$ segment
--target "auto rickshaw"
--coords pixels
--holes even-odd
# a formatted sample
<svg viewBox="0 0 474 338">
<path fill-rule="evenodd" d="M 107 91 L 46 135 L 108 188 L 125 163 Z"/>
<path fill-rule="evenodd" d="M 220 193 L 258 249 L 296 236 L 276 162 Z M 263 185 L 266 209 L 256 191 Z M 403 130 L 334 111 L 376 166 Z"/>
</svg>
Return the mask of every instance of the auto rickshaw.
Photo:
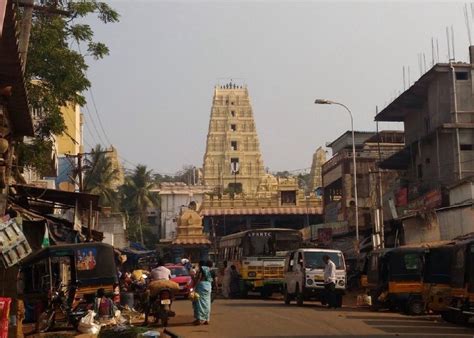
<svg viewBox="0 0 474 338">
<path fill-rule="evenodd" d="M 422 270 L 423 258 L 427 249 L 418 247 L 401 247 L 393 249 L 374 250 L 368 257 L 367 282 L 373 308 L 387 307 L 392 310 L 399 309 L 410 314 L 418 315 L 423 313 L 425 309 L 422 297 Z"/>
<path fill-rule="evenodd" d="M 103 243 L 91 243 L 57 245 L 44 248 L 26 258 L 21 264 L 22 280 L 27 281 L 23 288 L 24 301 L 27 308 L 35 308 L 34 320 L 38 320 L 40 314 L 51 300 L 52 295 L 61 289 L 65 292 L 69 308 L 75 308 L 77 304 L 86 302 L 90 304 L 93 303 L 96 292 L 99 288 L 103 288 L 107 294 L 112 294 L 114 285 L 118 280 L 115 258 L 114 248 L 110 245 Z"/>
<path fill-rule="evenodd" d="M 446 310 L 441 313 L 445 320 L 459 324 L 466 324 L 473 315 L 474 317 L 474 239 L 469 239 L 460 241 L 454 245 L 453 250 L 451 276 L 450 284 L 451 288 L 451 296 L 449 300 L 450 303 Z"/>
<path fill-rule="evenodd" d="M 451 272 L 453 260 L 454 242 L 437 245 L 429 247 L 425 255 L 423 274 L 423 286 L 422 297 L 427 309 L 436 313 L 441 313 L 445 312 L 450 304 L 451 290 Z"/>
</svg>

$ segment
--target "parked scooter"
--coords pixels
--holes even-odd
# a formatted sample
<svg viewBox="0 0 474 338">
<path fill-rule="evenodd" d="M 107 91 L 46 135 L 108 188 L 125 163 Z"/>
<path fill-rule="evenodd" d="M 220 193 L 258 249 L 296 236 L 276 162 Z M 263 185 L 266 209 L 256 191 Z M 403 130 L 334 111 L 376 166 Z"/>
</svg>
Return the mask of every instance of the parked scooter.
<svg viewBox="0 0 474 338">
<path fill-rule="evenodd" d="M 46 332 L 52 329 L 57 321 L 62 321 L 77 329 L 80 319 L 86 315 L 91 305 L 84 301 L 80 301 L 73 309 L 72 304 L 77 287 L 73 286 L 69 287 L 67 293 L 63 291 L 64 285 L 60 284 L 57 289 L 52 292 L 47 308 L 39 317 L 36 324 L 36 331 L 42 333 Z"/>
</svg>

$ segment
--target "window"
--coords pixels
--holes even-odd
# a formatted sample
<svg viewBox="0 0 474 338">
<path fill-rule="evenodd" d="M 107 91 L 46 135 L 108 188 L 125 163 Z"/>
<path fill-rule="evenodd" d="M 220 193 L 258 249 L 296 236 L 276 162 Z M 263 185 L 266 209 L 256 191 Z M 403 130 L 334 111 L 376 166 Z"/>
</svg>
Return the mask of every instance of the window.
<svg viewBox="0 0 474 338">
<path fill-rule="evenodd" d="M 296 191 L 281 191 L 281 204 L 287 204 L 296 205 Z"/>
<path fill-rule="evenodd" d="M 234 117 L 236 116 L 236 114 L 234 110 L 231 111 L 231 116 Z"/>
<path fill-rule="evenodd" d="M 418 164 L 417 169 L 417 175 L 420 180 L 423 176 L 423 171 L 422 164 Z"/>
<path fill-rule="evenodd" d="M 468 151 L 473 150 L 473 145 L 471 144 L 460 144 L 460 150 L 463 151 Z"/>
<path fill-rule="evenodd" d="M 231 173 L 234 174 L 238 174 L 239 172 L 240 167 L 239 162 L 239 158 L 231 158 Z"/>
<path fill-rule="evenodd" d="M 228 185 L 228 189 L 230 193 L 234 194 L 238 194 L 242 193 L 242 183 L 236 182 L 238 183 L 229 183 Z"/>
<path fill-rule="evenodd" d="M 231 124 L 231 130 L 233 131 L 237 131 L 237 127 L 236 124 Z"/>
<path fill-rule="evenodd" d="M 425 164 L 430 164 L 430 158 L 426 158 L 425 160 Z"/>
<path fill-rule="evenodd" d="M 233 151 L 237 151 L 238 149 L 237 141 L 231 141 L 231 148 Z"/>
<path fill-rule="evenodd" d="M 234 102 L 232 100 L 231 105 L 234 105 Z"/>
<path fill-rule="evenodd" d="M 304 252 L 305 264 L 305 268 L 316 269 L 324 269 L 325 265 L 323 258 L 326 255 L 328 255 L 331 261 L 335 264 L 337 269 L 344 269 L 344 262 L 342 254 L 338 252 L 332 252 L 312 251 Z"/>
<path fill-rule="evenodd" d="M 469 78 L 468 72 L 457 72 L 455 73 L 456 79 L 457 80 L 468 80 Z"/>
</svg>

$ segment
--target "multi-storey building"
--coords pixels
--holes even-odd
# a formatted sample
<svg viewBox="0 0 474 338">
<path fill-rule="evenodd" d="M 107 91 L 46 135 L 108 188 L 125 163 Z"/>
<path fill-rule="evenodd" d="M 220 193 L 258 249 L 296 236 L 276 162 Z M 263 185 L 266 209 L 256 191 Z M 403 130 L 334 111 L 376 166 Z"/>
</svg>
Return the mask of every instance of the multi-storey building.
<svg viewBox="0 0 474 338">
<path fill-rule="evenodd" d="M 384 168 L 401 170 L 402 175 L 400 180 L 386 196 L 387 203 L 385 212 L 402 230 L 403 238 L 399 241 L 406 244 L 448 239 L 474 231 L 474 222 L 471 215 L 466 218 L 463 213 L 472 215 L 472 200 L 466 205 L 461 205 L 455 200 L 461 187 L 471 190 L 474 173 L 474 87 L 473 82 L 474 46 L 469 46 L 470 62 L 453 62 L 436 64 L 376 116 L 377 121 L 395 121 L 404 123 L 406 139 L 406 147 L 386 160 L 380 165 Z"/>
<path fill-rule="evenodd" d="M 414 199 L 432 190 L 447 186 L 474 174 L 474 89 L 473 82 L 474 46 L 471 46 L 471 63 L 439 63 L 435 65 L 410 87 L 379 113 L 375 119 L 379 121 L 392 121 L 403 122 L 405 127 L 406 147 L 392 158 L 384 163 L 385 167 L 395 167 L 406 171 L 405 178 L 409 201 Z"/>
<path fill-rule="evenodd" d="M 228 191 L 249 194 L 256 193 L 261 179 L 265 174 L 253 113 L 247 88 L 230 83 L 223 86 L 215 86 L 204 160 L 204 185 L 208 186 L 221 193 Z"/>
<path fill-rule="evenodd" d="M 375 222 L 374 211 L 378 206 L 378 202 L 380 198 L 379 192 L 387 189 L 390 184 L 397 176 L 397 172 L 388 170 L 379 171 L 377 163 L 404 148 L 404 134 L 400 131 L 362 132 L 356 131 L 355 136 L 359 222 L 360 231 L 370 233 Z M 327 145 L 333 151 L 333 157 L 322 166 L 322 181 L 324 188 L 324 226 L 330 228 L 335 232 L 343 234 L 355 230 L 355 199 L 353 178 L 354 178 L 351 131 L 347 131 L 334 141 Z"/>
</svg>

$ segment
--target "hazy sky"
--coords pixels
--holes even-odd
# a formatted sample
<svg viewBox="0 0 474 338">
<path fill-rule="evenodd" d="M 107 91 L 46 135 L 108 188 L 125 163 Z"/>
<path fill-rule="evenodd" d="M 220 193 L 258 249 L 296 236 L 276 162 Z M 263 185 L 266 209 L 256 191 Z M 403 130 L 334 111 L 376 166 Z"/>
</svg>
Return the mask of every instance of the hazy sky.
<svg viewBox="0 0 474 338">
<path fill-rule="evenodd" d="M 456 60 L 468 61 L 468 38 L 462 3 L 396 2 L 339 2 L 213 1 L 108 1 L 121 15 L 121 23 L 104 25 L 91 21 L 98 39 L 107 43 L 110 49 L 110 56 L 103 60 L 92 63 L 89 72 L 93 85 L 93 95 L 107 135 L 122 157 L 133 163 L 143 163 L 160 173 L 173 173 L 186 164 L 202 165 L 214 86 L 223 78 L 233 78 L 248 85 L 265 165 L 272 170 L 291 170 L 310 167 L 313 152 L 317 147 L 335 139 L 350 126 L 347 113 L 337 106 L 317 106 L 312 103 L 316 97 L 338 100 L 353 109 L 356 130 L 374 130 L 375 107 L 383 108 L 403 87 L 402 66 L 409 66 L 412 83 L 419 77 L 418 53 L 425 53 L 427 68 L 431 66 L 431 37 L 439 38 L 439 61 L 447 61 L 446 26 L 453 25 L 455 34 Z M 91 146 L 99 139 L 90 121 L 91 117 L 96 118 L 92 103 L 83 111 L 94 138 L 85 130 L 85 141 Z M 382 129 L 400 127 L 394 123 L 381 125 Z"/>
</svg>

